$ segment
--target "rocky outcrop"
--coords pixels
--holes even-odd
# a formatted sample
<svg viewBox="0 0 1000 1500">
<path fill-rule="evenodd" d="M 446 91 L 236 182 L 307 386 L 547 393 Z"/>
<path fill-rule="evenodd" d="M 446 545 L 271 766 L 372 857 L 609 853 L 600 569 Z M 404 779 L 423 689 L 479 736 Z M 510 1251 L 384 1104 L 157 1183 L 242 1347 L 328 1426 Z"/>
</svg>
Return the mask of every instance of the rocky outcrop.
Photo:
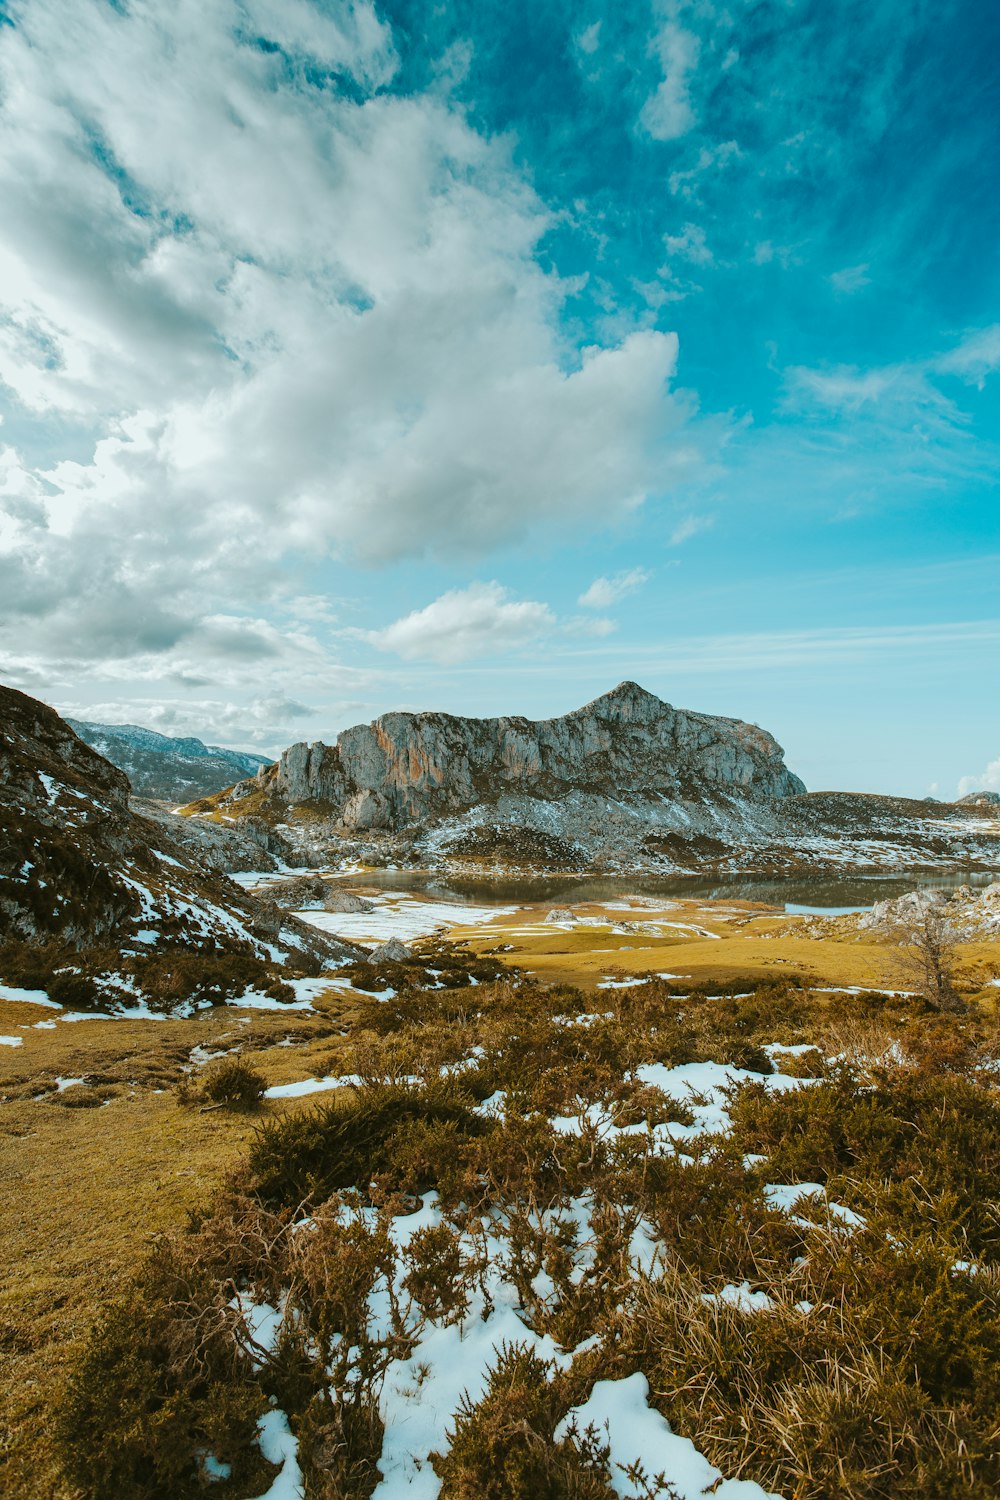
<svg viewBox="0 0 1000 1500">
<path fill-rule="evenodd" d="M 256 778 L 201 806 L 207 814 L 241 822 L 247 816 L 270 821 L 296 848 L 295 860 L 321 868 L 360 864 L 444 867 L 460 871 L 544 870 L 654 873 L 868 871 L 992 869 L 1000 859 L 1000 810 L 988 802 L 952 805 L 857 793 L 807 793 L 770 734 L 742 721 L 676 709 L 629 681 L 579 710 L 551 720 L 461 718 L 439 713 L 394 713 L 342 733 L 335 744 L 295 745 Z"/>
<path fill-rule="evenodd" d="M 183 1009 L 201 994 L 207 1003 L 241 988 L 278 983 L 285 977 L 319 972 L 328 960 L 349 957 L 357 951 L 288 917 L 277 916 L 216 870 L 192 848 L 172 838 L 168 826 L 142 818 L 130 805 L 127 777 L 83 741 L 53 709 L 19 692 L 0 686 L 0 980 L 18 983 L 29 967 L 44 988 L 52 975 L 76 974 L 75 1004 L 112 997 L 118 1003 L 158 999 L 162 1008 Z"/>
<path fill-rule="evenodd" d="M 604 798 L 651 799 L 696 804 L 728 795 L 750 803 L 766 803 L 804 791 L 803 783 L 786 768 L 780 746 L 764 730 L 741 721 L 678 710 L 630 681 L 584 707 L 559 718 L 537 721 L 516 717 L 473 719 L 438 713 L 392 713 L 341 733 L 335 746 L 298 744 L 284 752 L 276 769 L 260 772 L 259 783 L 274 798 L 289 805 L 313 802 L 325 805 L 344 833 L 398 829 L 434 822 L 512 794 L 555 803 L 573 792 Z"/>
<path fill-rule="evenodd" d="M 133 791 L 140 797 L 183 803 L 217 792 L 255 774 L 270 763 L 268 757 L 206 745 L 195 737 L 171 737 L 131 724 L 114 725 L 71 719 L 66 721 L 79 736 L 107 760 L 125 772 Z"/>
<path fill-rule="evenodd" d="M 271 872 L 285 866 L 301 866 L 308 862 L 286 839 L 262 819 L 247 815 L 237 822 L 220 822 L 202 818 L 181 816 L 166 809 L 162 803 L 133 797 L 130 804 L 134 812 L 162 826 L 169 838 L 186 846 L 199 861 L 221 873 L 250 872 Z"/>
</svg>

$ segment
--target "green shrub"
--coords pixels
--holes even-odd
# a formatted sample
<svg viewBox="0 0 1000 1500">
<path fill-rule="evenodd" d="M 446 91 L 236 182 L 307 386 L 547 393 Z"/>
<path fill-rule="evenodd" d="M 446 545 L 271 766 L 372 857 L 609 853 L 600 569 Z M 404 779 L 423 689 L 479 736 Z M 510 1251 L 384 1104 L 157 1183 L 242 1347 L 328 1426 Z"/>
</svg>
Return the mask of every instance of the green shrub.
<svg viewBox="0 0 1000 1500">
<path fill-rule="evenodd" d="M 267 1084 L 265 1077 L 247 1061 L 234 1055 L 212 1064 L 205 1071 L 201 1084 L 203 1095 L 214 1102 L 231 1106 L 247 1108 L 257 1105 L 263 1097 Z"/>
<path fill-rule="evenodd" d="M 462 1400 L 445 1455 L 432 1454 L 433 1468 L 442 1481 L 441 1500 L 513 1500 L 513 1496 L 534 1500 L 614 1500 L 607 1450 L 595 1443 L 565 1438 L 556 1444 L 553 1432 L 567 1409 L 552 1383 L 552 1366 L 534 1355 L 525 1345 L 503 1345 L 481 1401 Z"/>
<path fill-rule="evenodd" d="M 57 1437 L 67 1476 L 87 1500 L 184 1500 L 201 1490 L 202 1455 L 207 1452 L 233 1466 L 234 1493 L 247 1494 L 248 1480 L 265 1480 L 269 1470 L 256 1445 L 256 1419 L 265 1408 L 264 1394 L 218 1318 L 214 1329 L 181 1299 L 171 1300 L 151 1268 L 108 1307 L 71 1374 L 58 1416 Z"/>
<path fill-rule="evenodd" d="M 365 1192 L 376 1177 L 394 1174 L 396 1133 L 420 1122 L 451 1122 L 466 1138 L 483 1135 L 490 1123 L 479 1118 L 457 1092 L 443 1085 L 420 1087 L 392 1084 L 365 1086 L 352 1095 L 316 1109 L 293 1114 L 263 1126 L 252 1141 L 248 1157 L 249 1176 L 254 1190 L 265 1203 L 293 1205 L 308 1200 L 320 1202 L 339 1189 L 358 1187 Z M 424 1178 L 404 1184 L 412 1192 L 423 1192 L 435 1186 L 435 1168 L 428 1162 Z"/>
</svg>

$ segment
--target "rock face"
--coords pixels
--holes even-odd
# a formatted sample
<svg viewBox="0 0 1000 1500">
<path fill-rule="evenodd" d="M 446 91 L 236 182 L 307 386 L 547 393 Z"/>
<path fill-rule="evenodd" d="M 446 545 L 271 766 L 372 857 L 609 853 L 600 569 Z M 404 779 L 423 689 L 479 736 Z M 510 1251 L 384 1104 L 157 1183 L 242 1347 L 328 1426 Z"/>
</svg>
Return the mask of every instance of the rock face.
<svg viewBox="0 0 1000 1500">
<path fill-rule="evenodd" d="M 320 969 L 326 960 L 357 951 L 287 918 L 277 919 L 189 847 L 174 840 L 165 824 L 145 820 L 130 807 L 128 778 L 77 736 L 54 710 L 19 692 L 0 687 L 0 980 L 17 984 L 26 965 L 77 975 L 75 1004 L 159 999 L 162 1008 L 185 1008 L 205 987 L 205 975 L 213 969 L 215 997 Z"/>
<path fill-rule="evenodd" d="M 184 803 L 214 793 L 256 773 L 261 768 L 271 763 L 267 757 L 206 745 L 195 737 L 173 738 L 132 724 L 112 725 L 72 719 L 66 721 L 75 732 L 106 759 L 125 772 L 134 792 L 141 797 Z"/>
<path fill-rule="evenodd" d="M 516 717 L 473 719 L 437 713 L 394 713 L 342 733 L 335 744 L 295 745 L 256 777 L 204 806 L 239 827 L 248 817 L 270 823 L 295 849 L 284 861 L 338 869 L 346 863 L 414 865 L 463 871 L 545 870 L 653 873 L 764 872 L 995 869 L 1000 858 L 1000 810 L 991 803 L 945 805 L 879 795 L 832 792 L 809 793 L 784 763 L 782 750 L 769 733 L 742 721 L 675 709 L 630 681 L 578 710 L 543 722 Z"/>
<path fill-rule="evenodd" d="M 326 803 L 345 833 L 400 829 L 439 820 L 512 794 L 555 803 L 573 792 L 612 798 L 650 797 L 696 803 L 721 795 L 763 804 L 804 791 L 803 783 L 785 767 L 782 750 L 767 732 L 740 721 L 677 710 L 630 681 L 584 707 L 559 718 L 539 722 L 521 718 L 469 719 L 438 713 L 393 713 L 341 733 L 335 746 L 298 744 L 284 752 L 276 769 L 260 773 L 259 782 L 284 803 Z"/>
<path fill-rule="evenodd" d="M 308 862 L 282 836 L 262 820 L 250 816 L 241 818 L 238 824 L 217 822 L 178 815 L 164 808 L 161 802 L 132 797 L 130 803 L 133 811 L 161 826 L 172 840 L 186 846 L 198 861 L 221 873 L 249 871 L 273 872 L 283 865 L 300 866 Z"/>
</svg>

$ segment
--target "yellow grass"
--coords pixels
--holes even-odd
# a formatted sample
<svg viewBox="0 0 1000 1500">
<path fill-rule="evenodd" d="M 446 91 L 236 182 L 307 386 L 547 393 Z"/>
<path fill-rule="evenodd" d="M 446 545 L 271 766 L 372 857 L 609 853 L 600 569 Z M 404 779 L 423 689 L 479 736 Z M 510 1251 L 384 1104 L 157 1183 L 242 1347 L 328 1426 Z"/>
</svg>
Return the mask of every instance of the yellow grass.
<svg viewBox="0 0 1000 1500">
<path fill-rule="evenodd" d="M 8 1429 L 0 1438 L 0 1493 L 40 1500 L 72 1500 L 60 1484 L 50 1449 L 51 1407 L 68 1358 L 113 1287 L 138 1263 L 154 1233 L 182 1222 L 188 1209 L 206 1201 L 242 1152 L 255 1116 L 180 1105 L 174 1089 L 192 1048 L 242 1050 L 274 1085 L 330 1072 L 354 1013 L 351 994 L 331 989 L 317 1004 L 317 1013 L 215 1010 L 190 1020 L 64 1022 L 54 1010 L 0 1000 L 0 1033 L 23 1037 L 20 1047 L 0 1046 L 0 1327 L 0 1403 Z M 902 986 L 893 949 L 874 942 L 788 935 L 786 918 L 749 904 L 678 901 L 627 912 L 586 905 L 575 910 L 601 921 L 567 930 L 544 921 L 549 905 L 525 908 L 476 928 L 454 927 L 447 935 L 481 952 L 511 945 L 503 959 L 548 980 L 594 986 L 604 975 L 658 972 L 689 975 L 697 981 L 800 972 L 819 985 Z M 963 969 L 981 986 L 1000 971 L 1000 942 L 968 944 L 962 954 Z M 55 1079 L 84 1076 L 105 1103 L 95 1108 L 71 1108 L 73 1090 L 55 1094 Z M 306 1099 L 264 1102 L 262 1115 L 314 1105 Z M 996 1004 L 1000 990 L 983 988 L 982 997 Z M 641 931 L 612 931 L 623 924 L 643 925 Z"/>
</svg>

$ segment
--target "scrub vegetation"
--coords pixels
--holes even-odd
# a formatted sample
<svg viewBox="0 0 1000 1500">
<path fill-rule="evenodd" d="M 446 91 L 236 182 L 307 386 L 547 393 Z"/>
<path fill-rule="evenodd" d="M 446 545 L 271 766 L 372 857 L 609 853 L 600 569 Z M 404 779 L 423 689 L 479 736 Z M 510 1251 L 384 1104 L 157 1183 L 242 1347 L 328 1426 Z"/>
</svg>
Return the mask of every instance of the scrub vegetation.
<svg viewBox="0 0 1000 1500">
<path fill-rule="evenodd" d="M 306 1496 L 368 1497 L 385 1475 L 401 1475 L 400 1414 L 443 1412 L 425 1447 L 444 1500 L 486 1495 L 591 1499 L 680 1493 L 616 1427 L 585 1419 L 587 1403 L 642 1376 L 651 1420 L 689 1439 L 720 1472 L 797 1500 L 993 1497 L 1000 1489 L 1000 1025 L 983 1002 L 947 1012 L 923 997 L 820 992 L 792 976 L 735 978 L 719 988 L 658 980 L 594 992 L 522 979 L 358 998 L 346 1034 L 328 1042 L 327 1066 L 351 1083 L 262 1120 L 222 1188 L 153 1246 L 145 1266 L 113 1296 L 64 1380 L 57 1425 L 64 1480 L 81 1497 L 185 1497 L 207 1491 L 223 1500 L 262 1495 L 279 1471 L 265 1434 L 283 1422 Z M 467 1361 L 452 1394 L 445 1348 Z M 482 1355 L 484 1331 L 505 1334 Z"/>
</svg>

